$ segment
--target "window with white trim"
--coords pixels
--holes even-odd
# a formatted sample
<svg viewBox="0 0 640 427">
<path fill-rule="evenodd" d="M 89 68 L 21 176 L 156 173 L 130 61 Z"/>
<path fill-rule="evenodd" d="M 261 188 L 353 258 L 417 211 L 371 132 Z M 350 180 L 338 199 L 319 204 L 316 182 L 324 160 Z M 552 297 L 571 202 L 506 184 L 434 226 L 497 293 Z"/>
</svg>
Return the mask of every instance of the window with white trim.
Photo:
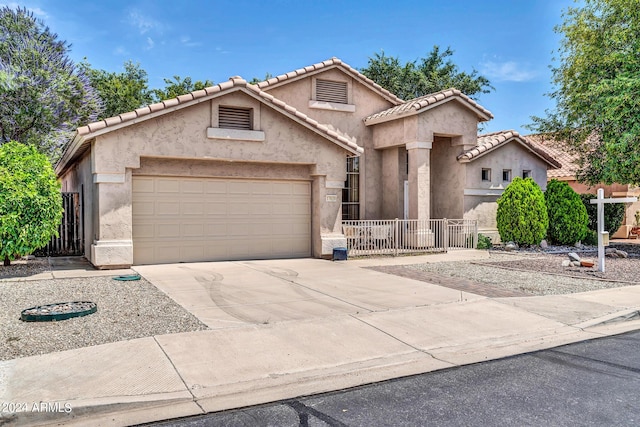
<svg viewBox="0 0 640 427">
<path fill-rule="evenodd" d="M 483 181 L 491 181 L 491 169 L 489 168 L 482 168 L 481 175 L 482 182 Z"/>
<path fill-rule="evenodd" d="M 505 182 L 510 182 L 511 180 L 512 173 L 511 169 L 503 169 L 502 174 L 502 180 Z"/>
<path fill-rule="evenodd" d="M 342 193 L 342 220 L 359 220 L 359 157 L 347 157 L 347 176 Z"/>
<path fill-rule="evenodd" d="M 523 170 L 522 175 L 522 176 L 524 179 L 533 177 L 532 176 L 532 171 L 530 170 Z"/>
<path fill-rule="evenodd" d="M 219 106 L 218 113 L 219 128 L 245 130 L 253 130 L 253 124 L 252 109 L 249 108 L 226 106 Z"/>
<path fill-rule="evenodd" d="M 316 79 L 316 101 L 335 103 L 344 104 L 348 104 L 348 86 L 347 82 L 332 81 L 328 80 Z"/>
</svg>

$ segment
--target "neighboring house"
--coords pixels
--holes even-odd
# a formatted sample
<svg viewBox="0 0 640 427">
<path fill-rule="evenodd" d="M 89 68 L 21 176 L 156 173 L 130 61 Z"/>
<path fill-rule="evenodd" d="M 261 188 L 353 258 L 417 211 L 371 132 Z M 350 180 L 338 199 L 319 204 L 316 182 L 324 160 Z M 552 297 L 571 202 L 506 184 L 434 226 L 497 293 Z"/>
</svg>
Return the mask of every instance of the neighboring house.
<svg viewBox="0 0 640 427">
<path fill-rule="evenodd" d="M 491 238 L 493 243 L 500 243 L 500 238 L 496 224 L 497 205 L 496 201 L 514 177 L 531 178 L 540 186 L 543 192 L 546 188 L 547 174 L 551 174 L 553 169 L 560 167 L 560 163 L 546 152 L 515 131 L 502 131 L 478 136 L 477 146 L 465 152 L 458 156 L 458 163 L 469 163 L 467 173 L 467 185 L 464 190 L 465 200 L 464 219 L 478 219 L 479 232 Z"/>
<path fill-rule="evenodd" d="M 481 230 L 495 230 L 495 200 L 514 175 L 529 174 L 543 187 L 547 169 L 558 164 L 513 131 L 477 137 L 477 124 L 493 118 L 490 112 L 454 88 L 405 102 L 338 59 L 334 58 L 252 85 L 239 77 L 211 87 L 78 128 L 56 167 L 64 191 L 81 192 L 86 256 L 96 267 L 107 268 L 151 263 L 293 257 L 326 257 L 346 243 L 341 224 L 342 219 L 429 218 L 478 219 Z"/>
<path fill-rule="evenodd" d="M 603 188 L 605 197 L 640 197 L 640 187 L 614 183 L 610 185 L 600 184 L 591 186 L 578 182 L 576 176 L 579 169 L 577 162 L 577 156 L 569 152 L 554 140 L 542 135 L 531 135 L 526 137 L 534 143 L 539 146 L 560 162 L 561 167 L 555 170 L 550 170 L 547 176 L 548 180 L 554 179 L 567 182 L 578 194 L 592 194 L 596 195 L 599 188 Z M 640 202 L 626 204 L 625 215 L 622 226 L 610 237 L 617 238 L 628 238 L 631 228 L 635 226 L 635 213 L 640 210 Z"/>
</svg>

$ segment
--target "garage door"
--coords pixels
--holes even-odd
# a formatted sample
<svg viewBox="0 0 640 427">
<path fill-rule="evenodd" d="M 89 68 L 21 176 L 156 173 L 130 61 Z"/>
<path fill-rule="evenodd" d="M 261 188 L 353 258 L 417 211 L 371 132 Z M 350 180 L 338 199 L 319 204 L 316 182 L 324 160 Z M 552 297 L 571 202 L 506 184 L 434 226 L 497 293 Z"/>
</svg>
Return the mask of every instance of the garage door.
<svg viewBox="0 0 640 427">
<path fill-rule="evenodd" d="M 151 177 L 133 177 L 133 226 L 134 264 L 142 264 L 220 260 L 260 259 L 311 256 L 310 223 L 310 182 L 195 178 Z"/>
</svg>

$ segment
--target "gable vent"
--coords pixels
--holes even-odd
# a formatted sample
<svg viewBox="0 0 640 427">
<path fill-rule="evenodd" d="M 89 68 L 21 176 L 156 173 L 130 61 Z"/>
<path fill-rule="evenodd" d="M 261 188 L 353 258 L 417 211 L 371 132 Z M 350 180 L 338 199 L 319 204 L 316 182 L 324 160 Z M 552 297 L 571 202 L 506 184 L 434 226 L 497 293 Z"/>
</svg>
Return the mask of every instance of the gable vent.
<svg viewBox="0 0 640 427">
<path fill-rule="evenodd" d="M 348 104 L 348 90 L 346 82 L 340 82 L 316 79 L 316 99 L 317 101 Z"/>
<path fill-rule="evenodd" d="M 219 127 L 224 128 L 246 130 L 252 130 L 252 118 L 251 109 L 225 106 L 219 106 Z"/>
</svg>

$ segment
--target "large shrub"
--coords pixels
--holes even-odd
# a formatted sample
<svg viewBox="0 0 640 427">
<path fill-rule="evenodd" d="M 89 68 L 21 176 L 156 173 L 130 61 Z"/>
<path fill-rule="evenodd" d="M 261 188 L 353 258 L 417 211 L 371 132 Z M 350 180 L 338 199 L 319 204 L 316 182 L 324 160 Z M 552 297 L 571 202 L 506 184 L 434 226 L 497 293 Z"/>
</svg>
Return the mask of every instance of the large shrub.
<svg viewBox="0 0 640 427">
<path fill-rule="evenodd" d="M 604 230 L 609 232 L 611 236 L 618 231 L 624 220 L 625 212 L 625 203 L 606 203 L 604 206 Z M 593 194 L 581 194 L 580 196 L 587 212 L 588 218 L 588 230 L 597 231 L 597 205 L 590 203 L 590 200 L 598 198 Z"/>
<path fill-rule="evenodd" d="M 560 181 L 554 179 L 547 184 L 547 188 L 544 194 L 549 221 L 547 236 L 550 242 L 565 245 L 572 245 L 586 237 L 588 218 L 586 209 L 580 197 L 566 182 Z"/>
<path fill-rule="evenodd" d="M 9 142 L 0 146 L 0 258 L 4 260 L 4 265 L 8 265 L 14 257 L 26 255 L 45 245 L 57 231 L 62 218 L 62 198 L 53 168 L 45 155 L 39 153 L 35 147 L 21 144 L 17 142 Z"/>
<path fill-rule="evenodd" d="M 533 179 L 516 177 L 507 187 L 502 195 L 497 201 L 498 205 L 497 214 L 497 226 L 502 242 L 514 241 L 520 245 L 528 245 L 539 244 L 546 236 L 548 225 L 548 216 L 543 192 Z"/>
</svg>

